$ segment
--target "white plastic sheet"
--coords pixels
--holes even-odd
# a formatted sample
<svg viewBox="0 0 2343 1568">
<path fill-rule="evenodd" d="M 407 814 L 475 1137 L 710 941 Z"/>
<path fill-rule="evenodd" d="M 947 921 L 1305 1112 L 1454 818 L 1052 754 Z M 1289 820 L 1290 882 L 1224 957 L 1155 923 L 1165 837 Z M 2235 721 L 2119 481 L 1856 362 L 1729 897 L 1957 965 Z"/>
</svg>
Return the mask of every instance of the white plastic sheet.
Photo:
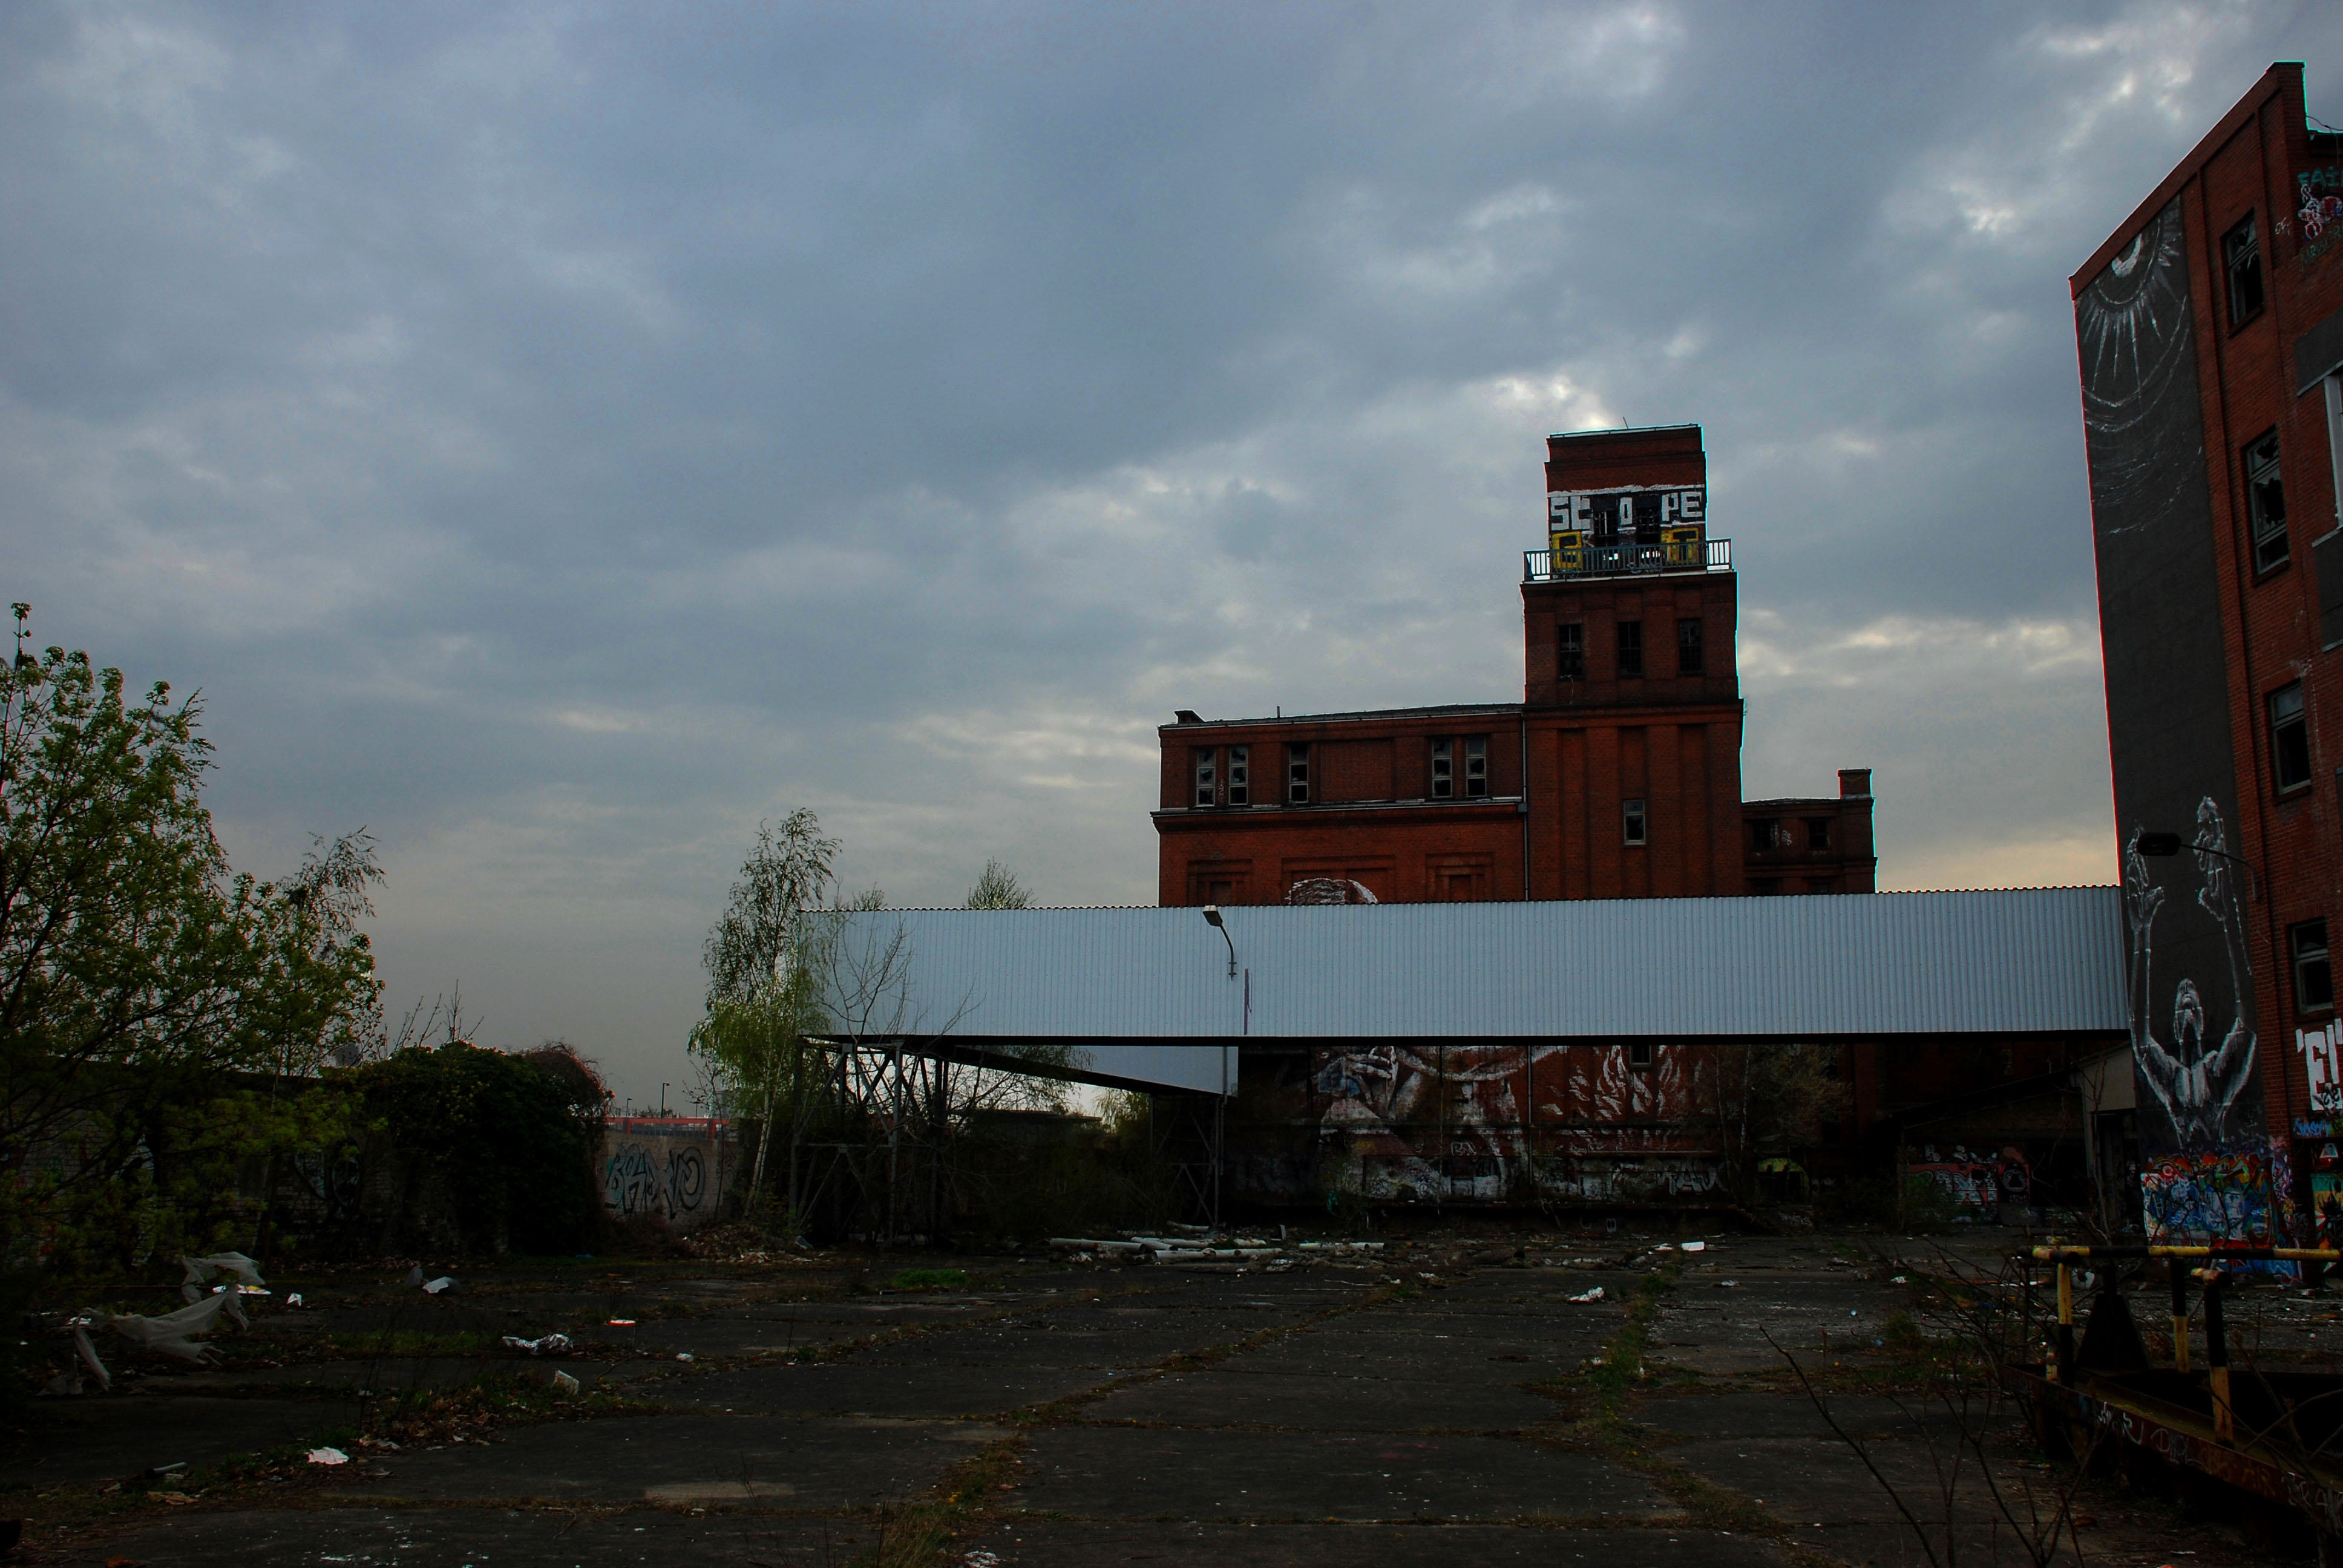
<svg viewBox="0 0 2343 1568">
<path fill-rule="evenodd" d="M 241 1325 L 249 1326 L 235 1290 L 223 1294 L 212 1295 L 171 1313 L 147 1317 L 92 1312 L 85 1315 L 111 1329 L 114 1333 L 139 1347 L 200 1363 L 215 1352 L 211 1346 L 196 1343 L 197 1337 L 213 1332 L 219 1317 L 225 1312 Z"/>
</svg>

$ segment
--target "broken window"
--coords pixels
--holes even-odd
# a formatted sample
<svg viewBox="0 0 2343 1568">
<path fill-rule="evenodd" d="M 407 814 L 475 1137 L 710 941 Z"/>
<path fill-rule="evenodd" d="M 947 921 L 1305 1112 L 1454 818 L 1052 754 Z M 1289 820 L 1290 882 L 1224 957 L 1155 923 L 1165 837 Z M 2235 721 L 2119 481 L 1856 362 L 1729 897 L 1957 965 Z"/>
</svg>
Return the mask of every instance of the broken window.
<svg viewBox="0 0 2343 1568">
<path fill-rule="evenodd" d="M 1775 819 L 1752 819 L 1747 823 L 1750 850 L 1755 853 L 1767 853 L 1777 848 L 1780 836 L 1780 822 Z"/>
<path fill-rule="evenodd" d="M 1431 778 L 1431 794 L 1433 799 L 1451 799 L 1454 794 L 1453 757 L 1453 741 L 1443 739 L 1432 742 Z"/>
<path fill-rule="evenodd" d="M 1489 793 L 1487 748 L 1487 737 L 1471 737 L 1464 739 L 1464 792 L 1467 798 L 1485 798 Z"/>
<path fill-rule="evenodd" d="M 2287 560 L 2289 553 L 2286 524 L 2286 511 L 2278 434 L 2273 428 L 2247 447 L 2245 457 L 2247 489 L 2247 509 L 2257 572 L 2265 571 Z"/>
<path fill-rule="evenodd" d="M 1228 804 L 1232 807 L 1249 805 L 1249 747 L 1236 746 L 1229 749 L 1226 789 Z"/>
<path fill-rule="evenodd" d="M 1287 749 L 1287 786 L 1289 804 L 1308 804 L 1311 799 L 1310 763 L 1310 746 L 1306 743 L 1288 745 Z"/>
<path fill-rule="evenodd" d="M 1680 676 L 1693 676 L 1704 673 L 1704 657 L 1703 622 L 1697 618 L 1679 618 L 1676 623 L 1677 643 L 1677 671 Z"/>
<path fill-rule="evenodd" d="M 1617 624 L 1617 676 L 1622 678 L 1642 677 L 1644 672 L 1643 627 L 1641 621 L 1622 621 Z"/>
<path fill-rule="evenodd" d="M 1631 846 L 1639 846 L 1647 843 L 1646 801 L 1638 798 L 1623 801 L 1623 828 L 1624 843 Z"/>
<path fill-rule="evenodd" d="M 1565 681 L 1576 681 L 1585 678 L 1584 626 L 1580 623 L 1565 623 L 1557 628 L 1557 678 Z"/>
<path fill-rule="evenodd" d="M 2323 918 L 2290 926 L 2288 934 L 2292 960 L 2296 1010 L 2299 1013 L 2324 1011 L 2333 1009 L 2333 990 L 2326 924 Z"/>
<path fill-rule="evenodd" d="M 2227 278 L 2230 319 L 2233 326 L 2244 323 L 2261 312 L 2264 297 L 2263 279 L 2255 218 L 2250 213 L 2224 236 L 2223 249 Z"/>
<path fill-rule="evenodd" d="M 2268 699 L 2272 765 L 2278 790 L 2284 792 L 2309 785 L 2311 775 L 2310 754 L 2301 682 L 2296 681 L 2270 694 Z"/>
<path fill-rule="evenodd" d="M 1457 764 L 1461 754 L 1463 768 L 1463 797 L 1476 799 L 1488 796 L 1487 737 L 1434 739 L 1432 744 L 1431 772 L 1431 794 L 1433 799 L 1453 799 L 1459 794 Z"/>
<path fill-rule="evenodd" d="M 1828 851 L 1831 848 L 1831 820 L 1827 819 L 1811 819 L 1806 821 L 1808 848 L 1812 851 L 1820 852 Z"/>
<path fill-rule="evenodd" d="M 1194 776 L 1193 806 L 1208 809 L 1217 803 L 1218 749 L 1204 749 L 1194 753 Z"/>
<path fill-rule="evenodd" d="M 1635 1041 L 1629 1044 L 1627 1050 L 1628 1067 L 1636 1070 L 1648 1070 L 1654 1066 L 1655 1059 L 1655 1046 L 1650 1041 Z"/>
</svg>

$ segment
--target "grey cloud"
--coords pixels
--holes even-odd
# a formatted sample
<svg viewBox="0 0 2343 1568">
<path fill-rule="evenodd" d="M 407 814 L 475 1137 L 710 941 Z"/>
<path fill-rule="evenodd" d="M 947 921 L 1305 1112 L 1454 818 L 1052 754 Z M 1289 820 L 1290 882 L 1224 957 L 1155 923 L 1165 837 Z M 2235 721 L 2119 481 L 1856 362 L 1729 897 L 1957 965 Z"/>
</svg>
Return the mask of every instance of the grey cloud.
<svg viewBox="0 0 2343 1568">
<path fill-rule="evenodd" d="M 317 831 L 372 821 L 392 868 L 379 942 L 400 995 L 456 979 L 512 1039 L 576 1031 L 638 1089 L 667 1077 L 694 996 L 696 945 L 756 818 L 805 802 L 849 839 L 849 874 L 909 900 L 955 900 L 991 853 L 1064 902 L 1151 898 L 1152 726 L 1176 705 L 1222 712 L 1502 698 L 1518 687 L 1517 553 L 1537 538 L 1543 434 L 1603 420 L 1702 420 L 1753 626 L 1751 789 L 1821 789 L 1842 760 L 1881 767 L 1887 866 L 1958 866 L 1963 844 L 2087 845 L 2105 830 L 2104 749 L 2088 664 L 2006 655 L 2040 626 L 2096 642 L 2065 276 L 2272 57 L 2309 57 L 2316 111 L 2343 25 L 2316 7 L 1463 5 L 1426 8 L 223 6 L 130 1 L 0 15 L 0 525 L 10 596 L 36 603 L 40 635 L 207 692 L 223 761 L 213 799 L 238 856 L 267 869 Z"/>
</svg>

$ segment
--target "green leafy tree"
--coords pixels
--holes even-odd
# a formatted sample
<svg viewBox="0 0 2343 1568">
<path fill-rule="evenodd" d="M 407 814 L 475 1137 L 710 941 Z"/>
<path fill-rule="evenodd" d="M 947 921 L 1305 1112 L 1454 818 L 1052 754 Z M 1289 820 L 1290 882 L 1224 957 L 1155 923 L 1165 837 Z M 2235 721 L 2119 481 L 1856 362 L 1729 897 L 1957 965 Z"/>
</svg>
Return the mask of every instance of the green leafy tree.
<svg viewBox="0 0 2343 1568">
<path fill-rule="evenodd" d="M 54 646 L 36 658 L 25 648 L 28 607 L 18 605 L 17 651 L 0 686 L 0 1240 L 17 1259 L 63 1243 L 129 1261 L 173 1241 L 171 1121 L 189 1105 L 208 1103 L 233 1074 L 310 1075 L 378 1019 L 378 988 L 366 936 L 317 904 L 347 895 L 347 863 L 302 893 L 232 872 L 198 795 L 211 749 L 198 732 L 199 703 L 156 684 L 140 702 L 126 699 L 123 674 Z"/>
<path fill-rule="evenodd" d="M 965 907 L 970 910 L 1020 910 L 1031 908 L 1031 896 L 1011 869 L 998 859 L 989 859 L 986 869 L 970 892 Z"/>
<path fill-rule="evenodd" d="M 728 908 L 707 940 L 703 957 L 709 978 L 706 1016 L 692 1032 L 689 1049 L 710 1063 L 722 1091 L 760 1118 L 761 1128 L 749 1188 L 750 1204 L 760 1201 L 770 1151 L 785 1119 L 790 1137 L 787 1184 L 789 1224 L 799 1220 L 799 1145 L 826 1075 L 828 1057 L 808 1040 L 824 1026 L 823 997 L 828 955 L 838 925 L 824 905 L 834 894 L 837 840 L 823 837 L 815 813 L 799 808 L 776 828 L 764 822 L 732 888 Z"/>
</svg>

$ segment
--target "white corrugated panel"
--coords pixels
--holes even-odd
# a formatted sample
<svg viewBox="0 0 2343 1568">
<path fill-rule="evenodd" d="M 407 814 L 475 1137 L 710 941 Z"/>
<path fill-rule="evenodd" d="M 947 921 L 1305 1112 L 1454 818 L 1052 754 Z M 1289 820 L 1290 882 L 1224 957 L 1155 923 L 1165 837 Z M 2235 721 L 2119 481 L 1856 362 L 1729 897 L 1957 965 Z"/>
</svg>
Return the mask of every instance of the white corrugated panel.
<svg viewBox="0 0 2343 1568">
<path fill-rule="evenodd" d="M 1232 980 L 1223 938 L 1193 909 L 880 911 L 856 917 L 863 941 L 908 937 L 912 1007 L 904 1030 L 980 1040 L 1170 1041 L 1253 1037 L 1522 1037 L 1805 1038 L 1943 1033 L 2120 1030 L 2126 1026 L 2120 894 L 2112 887 L 1907 894 L 1509 903 L 1231 908 L 1224 912 L 1242 972 Z"/>
</svg>

